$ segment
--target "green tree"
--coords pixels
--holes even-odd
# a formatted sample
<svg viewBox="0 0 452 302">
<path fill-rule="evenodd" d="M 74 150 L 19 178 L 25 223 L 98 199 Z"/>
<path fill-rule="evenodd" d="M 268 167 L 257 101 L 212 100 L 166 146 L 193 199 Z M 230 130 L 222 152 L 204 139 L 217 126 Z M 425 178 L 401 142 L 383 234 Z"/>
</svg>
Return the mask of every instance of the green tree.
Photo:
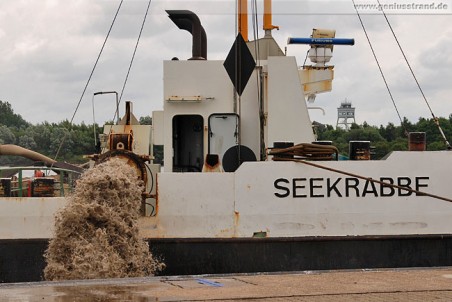
<svg viewBox="0 0 452 302">
<path fill-rule="evenodd" d="M 0 125 L 0 144 L 15 144 L 16 138 L 14 134 L 8 127 L 4 125 Z"/>
<path fill-rule="evenodd" d="M 152 123 L 152 118 L 149 116 L 143 116 L 145 117 L 140 117 L 139 120 L 140 125 L 151 125 Z"/>
<path fill-rule="evenodd" d="M 379 130 L 380 134 L 386 141 L 391 142 L 395 140 L 398 135 L 399 131 L 400 132 L 394 124 L 390 122 L 386 127 L 380 126 Z"/>
<path fill-rule="evenodd" d="M 380 134 L 378 130 L 374 127 L 367 126 L 366 128 L 359 128 L 351 129 L 345 136 L 346 141 L 360 141 L 358 140 L 375 142 L 384 140 L 384 139 Z"/>
<path fill-rule="evenodd" d="M 29 126 L 29 123 L 24 120 L 20 115 L 14 113 L 14 112 L 10 103 L 8 102 L 4 102 L 0 100 L 0 124 L 9 127 L 15 126 L 16 128 L 25 127 Z"/>
<path fill-rule="evenodd" d="M 23 135 L 19 137 L 18 141 L 18 145 L 24 148 L 32 150 L 36 150 L 37 146 L 36 142 L 35 142 L 33 137 L 28 135 Z"/>
</svg>

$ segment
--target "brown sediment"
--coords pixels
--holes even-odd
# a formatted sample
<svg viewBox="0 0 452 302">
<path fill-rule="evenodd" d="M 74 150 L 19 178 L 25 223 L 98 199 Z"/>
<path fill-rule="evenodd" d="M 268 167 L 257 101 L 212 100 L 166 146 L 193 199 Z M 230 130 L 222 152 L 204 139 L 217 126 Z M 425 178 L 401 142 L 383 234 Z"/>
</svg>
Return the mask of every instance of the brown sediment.
<svg viewBox="0 0 452 302">
<path fill-rule="evenodd" d="M 138 223 L 139 211 L 141 203 L 142 183 L 137 177 L 136 172 L 129 166 L 120 160 L 114 158 L 104 163 L 100 164 L 84 173 L 77 183 L 74 194 L 69 197 L 68 205 L 56 215 L 55 234 L 45 254 L 47 265 L 44 271 L 45 280 L 59 280 L 82 279 L 136 277 L 149 276 L 162 269 L 165 265 L 152 258 L 148 244 L 139 237 Z"/>
</svg>

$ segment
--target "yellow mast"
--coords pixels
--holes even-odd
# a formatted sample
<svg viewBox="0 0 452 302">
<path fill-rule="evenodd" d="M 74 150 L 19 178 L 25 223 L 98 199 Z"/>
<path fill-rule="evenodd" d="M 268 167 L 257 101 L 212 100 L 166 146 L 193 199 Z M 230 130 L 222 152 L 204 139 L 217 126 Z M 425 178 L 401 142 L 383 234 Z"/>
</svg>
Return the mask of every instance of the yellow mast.
<svg viewBox="0 0 452 302">
<path fill-rule="evenodd" d="M 247 13 L 248 0 L 238 0 L 238 32 L 242 34 L 243 39 L 248 42 L 248 11 Z"/>
<path fill-rule="evenodd" d="M 272 4 L 271 0 L 264 0 L 264 24 L 263 29 L 266 31 L 270 31 L 274 29 L 279 29 L 279 26 L 276 26 L 272 25 Z"/>
</svg>

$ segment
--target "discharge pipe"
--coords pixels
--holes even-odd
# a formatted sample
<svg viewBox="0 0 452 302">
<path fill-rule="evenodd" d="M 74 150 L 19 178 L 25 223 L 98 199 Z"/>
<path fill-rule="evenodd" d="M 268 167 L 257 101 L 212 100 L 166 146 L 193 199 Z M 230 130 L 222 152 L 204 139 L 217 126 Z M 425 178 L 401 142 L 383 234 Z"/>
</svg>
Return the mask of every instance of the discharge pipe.
<svg viewBox="0 0 452 302">
<path fill-rule="evenodd" d="M 0 155 L 9 155 L 25 157 L 34 161 L 39 161 L 43 162 L 47 165 L 52 165 L 57 162 L 56 161 L 44 155 L 34 151 L 15 145 L 9 144 L 5 145 L 0 145 Z"/>
<path fill-rule="evenodd" d="M 84 169 L 78 166 L 71 164 L 63 162 L 58 162 L 42 154 L 22 147 L 15 145 L 9 144 L 4 145 L 0 145 L 0 156 L 5 155 L 20 156 L 35 161 L 43 162 L 46 166 L 59 168 L 62 169 L 72 170 L 79 173 L 83 173 Z"/>
</svg>

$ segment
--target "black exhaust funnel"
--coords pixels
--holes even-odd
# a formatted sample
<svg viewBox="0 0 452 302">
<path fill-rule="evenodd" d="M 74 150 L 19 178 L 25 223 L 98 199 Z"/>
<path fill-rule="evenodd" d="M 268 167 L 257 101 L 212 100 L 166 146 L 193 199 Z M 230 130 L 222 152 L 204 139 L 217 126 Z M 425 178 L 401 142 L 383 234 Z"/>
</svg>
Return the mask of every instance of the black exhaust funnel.
<svg viewBox="0 0 452 302">
<path fill-rule="evenodd" d="M 197 15 L 191 11 L 187 10 L 165 10 L 168 14 L 170 19 L 174 22 L 179 29 L 186 30 L 192 34 L 192 57 L 190 60 L 207 60 L 207 42 L 206 33 Z"/>
</svg>

